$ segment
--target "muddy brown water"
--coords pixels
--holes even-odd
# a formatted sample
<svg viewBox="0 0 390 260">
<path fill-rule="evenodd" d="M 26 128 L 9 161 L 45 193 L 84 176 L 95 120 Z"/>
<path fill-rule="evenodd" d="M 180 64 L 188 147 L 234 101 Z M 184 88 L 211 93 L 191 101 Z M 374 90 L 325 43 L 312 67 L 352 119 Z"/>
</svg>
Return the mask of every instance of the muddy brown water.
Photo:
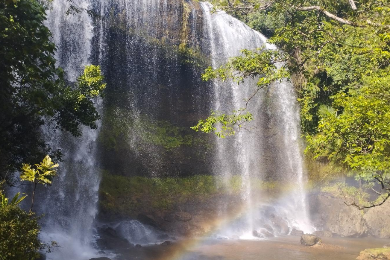
<svg viewBox="0 0 390 260">
<path fill-rule="evenodd" d="M 120 260 L 130 260 L 134 259 L 149 260 L 352 260 L 356 259 L 361 251 L 368 248 L 382 247 L 390 242 L 388 239 L 360 238 L 326 238 L 322 239 L 322 244 L 311 247 L 307 247 L 300 244 L 300 237 L 294 237 L 290 236 L 264 240 L 217 240 L 213 239 L 203 240 L 193 240 L 183 241 L 166 245 L 147 246 L 124 252 L 115 259 Z"/>
</svg>

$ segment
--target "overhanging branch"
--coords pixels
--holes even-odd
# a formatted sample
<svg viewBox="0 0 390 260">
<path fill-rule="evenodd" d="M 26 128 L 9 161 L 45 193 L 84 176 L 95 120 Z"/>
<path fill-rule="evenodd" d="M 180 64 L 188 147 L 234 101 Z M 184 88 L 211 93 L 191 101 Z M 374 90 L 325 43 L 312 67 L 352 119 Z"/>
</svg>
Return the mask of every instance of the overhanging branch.
<svg viewBox="0 0 390 260">
<path fill-rule="evenodd" d="M 351 6 L 351 7 L 353 10 L 357 10 L 357 8 L 355 4 L 354 0 L 349 0 L 349 2 Z"/>
<path fill-rule="evenodd" d="M 349 25 L 353 25 L 353 23 L 345 19 L 339 17 L 327 11 L 321 7 L 319 6 L 309 6 L 307 7 L 297 7 L 296 9 L 300 11 L 309 11 L 316 10 L 323 13 L 325 15 L 341 23 Z"/>
<path fill-rule="evenodd" d="M 363 206 L 359 205 L 355 202 L 348 204 L 350 203 L 343 202 L 348 206 L 353 206 L 359 209 L 360 210 L 371 208 L 383 205 L 389 198 L 390 196 L 390 191 L 386 191 L 388 192 L 384 198 L 379 202 L 375 203 L 369 203 L 371 204 L 367 206 Z"/>
</svg>

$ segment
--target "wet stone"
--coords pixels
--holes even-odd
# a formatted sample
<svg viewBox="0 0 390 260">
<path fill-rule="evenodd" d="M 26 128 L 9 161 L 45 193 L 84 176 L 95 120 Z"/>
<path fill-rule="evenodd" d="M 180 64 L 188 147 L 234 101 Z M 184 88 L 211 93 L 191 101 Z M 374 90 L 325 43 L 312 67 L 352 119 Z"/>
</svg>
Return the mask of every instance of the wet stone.
<svg viewBox="0 0 390 260">
<path fill-rule="evenodd" d="M 322 240 L 318 237 L 314 235 L 310 234 L 305 234 L 301 236 L 301 238 L 300 243 L 305 246 L 312 246 L 320 243 L 321 241 Z"/>
</svg>

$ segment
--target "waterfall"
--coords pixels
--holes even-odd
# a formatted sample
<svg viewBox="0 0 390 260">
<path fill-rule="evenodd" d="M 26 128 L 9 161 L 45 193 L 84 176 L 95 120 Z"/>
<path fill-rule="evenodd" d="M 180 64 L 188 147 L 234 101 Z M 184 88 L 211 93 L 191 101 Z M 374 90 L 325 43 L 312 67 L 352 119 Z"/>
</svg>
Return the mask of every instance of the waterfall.
<svg viewBox="0 0 390 260">
<path fill-rule="evenodd" d="M 53 182 L 53 186 L 40 190 L 39 211 L 45 213 L 41 235 L 42 240 L 46 242 L 55 241 L 60 246 L 53 248 L 51 253 L 47 255 L 47 259 L 72 259 L 76 260 L 90 258 L 98 255 L 93 245 L 94 241 L 93 225 L 97 210 L 98 193 L 100 178 L 100 172 L 97 157 L 96 142 L 98 134 L 98 130 L 82 127 L 82 137 L 76 138 L 67 133 L 63 133 L 46 125 L 44 132 L 47 140 L 51 140 L 52 147 L 61 149 L 63 156 L 57 176 Z M 84 67 L 91 62 L 90 58 L 92 50 L 93 26 L 91 17 L 86 12 L 92 5 L 88 0 L 70 1 L 54 0 L 47 16 L 47 25 L 52 32 L 53 40 L 57 47 L 56 57 L 57 65 L 63 68 L 66 73 L 66 79 L 72 82 L 83 72 Z M 71 3 L 82 12 L 73 14 L 67 14 Z M 97 111 L 101 111 L 101 100 L 96 100 Z"/>
<path fill-rule="evenodd" d="M 241 49 L 254 49 L 267 44 L 264 36 L 223 12 L 211 13 L 211 5 L 204 3 L 174 0 L 76 0 L 72 1 L 54 0 L 47 18 L 47 24 L 53 35 L 53 40 L 57 47 L 56 58 L 59 66 L 64 68 L 68 81 L 75 81 L 85 65 L 92 63 L 101 65 L 107 84 L 105 101 L 96 100 L 96 106 L 102 117 L 98 130 L 83 128 L 81 137 L 76 138 L 47 126 L 43 131 L 53 147 L 61 148 L 64 161 L 60 163 L 60 170 L 51 187 L 37 190 L 37 211 L 45 213 L 41 237 L 45 241 L 55 241 L 61 246 L 48 255 L 46 259 L 87 259 L 99 255 L 94 245 L 99 185 L 102 171 L 128 177 L 138 176 L 149 177 L 179 177 L 213 173 L 222 181 L 218 184 L 229 192 L 232 179 L 239 179 L 239 193 L 245 213 L 235 226 L 223 230 L 223 235 L 249 237 L 255 232 L 266 229 L 275 235 L 283 233 L 272 222 L 272 215 L 280 215 L 288 224 L 289 232 L 293 228 L 310 231 L 310 223 L 306 212 L 304 190 L 304 169 L 301 156 L 299 136 L 299 118 L 292 85 L 286 81 L 261 90 L 247 108 L 256 119 L 235 135 L 224 139 L 215 139 L 198 135 L 189 129 L 198 119 L 203 118 L 213 109 L 227 113 L 244 108 L 246 99 L 256 92 L 256 79 L 249 79 L 239 85 L 230 81 L 206 83 L 201 81 L 201 73 L 209 64 L 209 55 L 213 68 L 222 65 L 230 58 L 239 55 Z M 295 188 L 285 200 L 270 205 L 263 191 L 259 192 L 255 187 L 270 180 L 275 180 Z M 153 240 L 152 231 L 143 227 L 137 220 L 127 220 L 115 227 L 131 242 L 146 234 Z M 67 15 L 71 3 L 82 11 Z M 222 200 L 219 210 L 221 215 L 226 214 L 227 206 Z M 98 17 L 94 19 L 86 10 L 91 10 Z M 168 133 L 168 140 L 161 138 L 161 133 Z"/>
<path fill-rule="evenodd" d="M 235 177 L 240 178 L 241 183 L 240 192 L 245 210 L 245 216 L 236 224 L 221 232 L 229 237 L 236 236 L 243 238 L 252 238 L 254 233 L 258 236 L 265 236 L 264 231 L 276 235 L 290 232 L 294 228 L 308 232 L 312 231 L 305 204 L 304 184 L 304 172 L 300 148 L 299 115 L 292 84 L 286 81 L 274 84 L 268 88 L 260 90 L 256 97 L 246 104 L 246 100 L 256 92 L 256 79 L 246 79 L 244 83 L 237 84 L 232 81 L 213 83 L 214 91 L 213 110 L 225 113 L 231 113 L 245 107 L 253 114 L 254 120 L 248 124 L 248 129 L 242 129 L 234 135 L 224 139 L 216 138 L 216 152 L 214 158 L 214 174 L 221 176 L 222 184 L 229 190 L 229 182 Z M 276 48 L 266 43 L 265 37 L 236 19 L 221 11 L 211 13 L 212 6 L 208 3 L 201 3 L 204 13 L 205 24 L 209 35 L 212 61 L 212 65 L 215 69 L 227 62 L 229 58 L 240 55 L 240 50 L 245 49 L 253 50 L 264 45 L 268 48 Z M 288 230 L 276 226 L 267 217 L 270 213 L 259 208 L 266 206 L 266 199 L 254 189 L 258 182 L 263 183 L 270 179 L 277 180 L 294 188 L 290 199 L 270 206 L 288 225 Z M 221 215 L 226 214 L 224 205 L 221 205 Z M 266 229 L 264 223 L 268 223 Z"/>
</svg>

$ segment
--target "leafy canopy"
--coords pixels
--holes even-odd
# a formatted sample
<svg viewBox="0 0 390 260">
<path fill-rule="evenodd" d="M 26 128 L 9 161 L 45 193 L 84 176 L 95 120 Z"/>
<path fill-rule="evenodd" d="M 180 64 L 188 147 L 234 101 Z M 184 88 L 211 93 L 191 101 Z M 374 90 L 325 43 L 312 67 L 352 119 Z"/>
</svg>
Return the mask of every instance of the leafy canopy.
<svg viewBox="0 0 390 260">
<path fill-rule="evenodd" d="M 0 207 L 0 239 L 0 260 L 33 260 L 39 257 L 39 251 L 43 246 L 38 238 L 39 230 L 38 219 L 33 212 L 26 212 L 19 208 L 18 205 L 26 196 L 20 197 L 19 193 L 14 196 L 11 201 L 7 199 L 2 191 L 0 191 L 0 198 L 1 202 Z"/>
<path fill-rule="evenodd" d="M 105 87 L 99 66 L 87 66 L 82 74 L 74 84 L 66 82 L 63 71 L 55 66 L 56 61 L 54 57 L 55 45 L 50 41 L 51 33 L 44 23 L 46 16 L 44 8 L 38 0 L 0 0 L 0 123 L 0 178 L 12 183 L 12 174 L 21 167 L 22 163 L 36 163 L 47 154 L 54 154 L 53 148 L 46 143 L 41 133 L 41 126 L 47 122 L 51 122 L 53 126 L 76 135 L 81 135 L 80 126 L 85 125 L 93 128 L 97 127 L 95 122 L 99 117 L 94 105 L 94 99 L 101 94 Z"/>
<path fill-rule="evenodd" d="M 20 177 L 22 181 L 28 181 L 36 183 L 44 184 L 49 185 L 52 183 L 52 179 L 56 174 L 56 169 L 59 165 L 52 162 L 51 158 L 47 155 L 40 164 L 36 164 L 34 169 L 31 165 L 27 164 L 23 164 L 22 171 L 22 173 Z"/>
</svg>

